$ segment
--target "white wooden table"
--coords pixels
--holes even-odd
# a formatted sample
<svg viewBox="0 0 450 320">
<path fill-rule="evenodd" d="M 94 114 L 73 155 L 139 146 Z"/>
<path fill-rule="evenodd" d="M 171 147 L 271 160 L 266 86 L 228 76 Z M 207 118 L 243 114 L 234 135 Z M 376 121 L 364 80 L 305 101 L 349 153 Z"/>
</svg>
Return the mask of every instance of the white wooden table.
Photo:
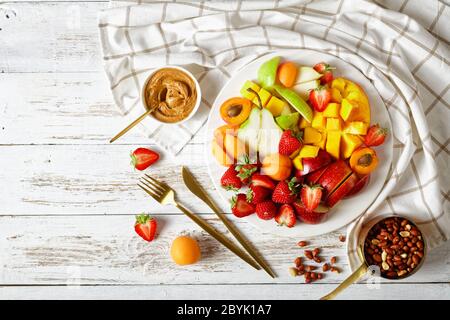
<svg viewBox="0 0 450 320">
<path fill-rule="evenodd" d="M 326 278 L 313 284 L 304 284 L 302 277 L 290 278 L 287 269 L 302 250 L 296 246 L 297 239 L 277 238 L 259 231 L 242 220 L 233 220 L 266 258 L 280 277 L 273 280 L 263 272 L 256 272 L 220 246 L 175 209 L 160 207 L 135 186 L 139 174 L 129 167 L 129 152 L 139 145 L 155 148 L 136 132 L 132 132 L 113 145 L 108 144 L 109 138 L 126 124 L 113 105 L 101 64 L 97 28 L 97 12 L 108 5 L 106 1 L 13 1 L 0 5 L 0 290 L 1 299 L 44 298 L 124 298 L 145 299 L 162 298 L 195 299 L 210 298 L 233 299 L 315 299 L 332 289 L 349 274 L 343 243 L 338 241 L 338 235 L 345 233 L 345 229 L 311 240 L 314 245 L 323 248 L 325 257 L 338 256 L 338 265 L 345 271 L 340 274 L 328 273 Z M 340 297 L 345 299 L 412 298 L 447 299 L 450 295 L 450 245 L 446 244 L 430 253 L 422 271 L 403 282 L 383 282 L 378 288 L 370 290 L 365 282 L 354 285 Z M 201 213 L 219 228 L 223 229 L 207 207 L 195 200 L 182 184 L 179 174 L 180 164 L 187 164 L 204 186 L 212 186 L 202 160 L 204 130 L 183 151 L 177 163 L 165 156 L 151 172 L 166 179 L 180 194 L 181 199 L 192 209 Z M 203 254 L 201 263 L 189 267 L 177 267 L 169 260 L 168 251 L 172 239 L 180 233 L 190 233 L 199 236 Z M 160 235 L 154 243 L 147 244 L 133 233 L 134 215 L 143 211 L 153 213 L 160 222 Z"/>
</svg>

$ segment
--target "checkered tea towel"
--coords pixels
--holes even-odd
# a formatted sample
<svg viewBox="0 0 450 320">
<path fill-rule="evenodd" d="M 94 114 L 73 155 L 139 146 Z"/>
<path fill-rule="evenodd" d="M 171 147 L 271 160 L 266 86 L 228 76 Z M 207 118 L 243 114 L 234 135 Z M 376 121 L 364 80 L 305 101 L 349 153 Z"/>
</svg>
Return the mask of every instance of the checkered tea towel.
<svg viewBox="0 0 450 320">
<path fill-rule="evenodd" d="M 153 68 L 168 64 L 182 65 L 191 68 L 201 85 L 203 96 L 201 110 L 187 125 L 175 128 L 156 125 L 150 119 L 141 125 L 152 139 L 175 153 L 182 148 L 202 125 L 218 92 L 235 71 L 257 57 L 278 49 L 313 49 L 337 56 L 356 67 L 373 83 L 383 100 L 393 123 L 394 155 L 392 170 L 378 198 L 361 218 L 351 224 L 348 229 L 348 247 L 351 265 L 359 263 L 355 251 L 358 231 L 363 223 L 377 215 L 399 214 L 411 217 L 424 231 L 431 248 L 447 240 L 450 234 L 449 201 L 450 176 L 449 171 L 450 109 L 449 27 L 450 9 L 441 1 L 402 0 L 382 1 L 342 0 L 305 1 L 297 0 L 262 1 L 186 1 L 161 1 L 115 2 L 113 7 L 100 13 L 99 24 L 106 71 L 116 103 L 125 115 L 135 115 L 144 111 L 139 102 L 140 88 L 146 76 Z"/>
</svg>

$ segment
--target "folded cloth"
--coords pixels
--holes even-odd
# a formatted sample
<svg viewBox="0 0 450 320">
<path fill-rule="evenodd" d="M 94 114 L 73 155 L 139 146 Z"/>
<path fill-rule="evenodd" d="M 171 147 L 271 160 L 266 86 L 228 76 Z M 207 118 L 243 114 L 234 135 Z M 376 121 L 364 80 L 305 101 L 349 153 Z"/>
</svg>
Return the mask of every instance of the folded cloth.
<svg viewBox="0 0 450 320">
<path fill-rule="evenodd" d="M 377 215 L 405 215 L 415 221 L 424 232 L 431 249 L 447 240 L 450 234 L 449 201 L 449 151 L 450 125 L 449 97 L 450 77 L 448 44 L 450 33 L 446 23 L 449 19 L 450 11 L 441 1 L 428 1 L 425 6 L 421 0 L 392 1 L 330 0 L 318 1 L 280 0 L 276 1 L 237 1 L 129 2 L 100 12 L 99 25 L 106 69 L 116 103 L 124 114 L 141 113 L 143 108 L 139 104 L 139 87 L 150 70 L 161 65 L 172 64 L 188 66 L 199 79 L 203 95 L 201 111 L 185 128 L 178 128 L 155 126 L 150 119 L 141 125 L 153 140 L 176 154 L 202 125 L 210 107 L 223 84 L 240 68 L 255 58 L 275 50 L 308 48 L 332 54 L 358 68 L 374 85 L 384 102 L 393 124 L 394 156 L 391 171 L 379 196 L 365 213 L 348 227 L 348 250 L 351 267 L 360 263 L 356 254 L 357 236 L 362 224 Z"/>
</svg>

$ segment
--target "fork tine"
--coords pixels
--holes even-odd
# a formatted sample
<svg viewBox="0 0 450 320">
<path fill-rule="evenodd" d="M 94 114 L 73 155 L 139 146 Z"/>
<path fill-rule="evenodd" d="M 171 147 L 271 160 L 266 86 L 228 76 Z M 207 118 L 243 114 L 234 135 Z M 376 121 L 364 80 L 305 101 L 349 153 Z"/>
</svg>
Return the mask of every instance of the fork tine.
<svg viewBox="0 0 450 320">
<path fill-rule="evenodd" d="M 166 187 L 165 187 L 160 183 L 153 182 L 156 181 L 156 180 L 150 177 L 151 179 L 152 180 L 145 178 L 147 177 L 142 176 L 141 179 L 142 180 L 146 182 L 151 185 L 154 189 L 158 190 L 162 193 L 168 190 L 167 189 Z"/>
<path fill-rule="evenodd" d="M 157 180 L 153 178 L 147 174 L 144 175 L 147 176 L 152 181 L 160 187 L 164 189 L 168 189 L 169 187 L 164 183 Z"/>
<path fill-rule="evenodd" d="M 163 192 L 157 188 L 152 185 L 148 183 L 144 180 L 140 180 L 139 182 L 145 186 L 156 194 L 160 196 L 162 196 Z"/>
<path fill-rule="evenodd" d="M 160 196 L 154 193 L 142 186 L 143 185 L 138 184 L 138 186 L 142 189 L 153 198 L 157 201 L 160 202 L 161 199 Z"/>
</svg>

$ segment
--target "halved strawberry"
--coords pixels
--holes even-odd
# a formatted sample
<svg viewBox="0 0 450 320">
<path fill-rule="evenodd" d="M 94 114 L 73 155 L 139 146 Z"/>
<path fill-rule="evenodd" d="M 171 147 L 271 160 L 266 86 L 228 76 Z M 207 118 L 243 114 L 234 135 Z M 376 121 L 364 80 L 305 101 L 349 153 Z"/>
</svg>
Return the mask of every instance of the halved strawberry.
<svg viewBox="0 0 450 320">
<path fill-rule="evenodd" d="M 307 210 L 312 211 L 317 208 L 321 200 L 322 196 L 322 187 L 319 185 L 303 185 L 303 186 L 300 192 L 300 195 L 302 202 Z"/>
<path fill-rule="evenodd" d="M 159 154 L 156 152 L 152 150 L 145 148 L 137 148 L 137 149 L 133 151 L 130 155 L 131 159 L 131 163 L 136 169 L 141 171 L 144 170 L 154 163 L 159 159 Z"/>
<path fill-rule="evenodd" d="M 278 224 L 279 225 L 284 225 L 290 228 L 294 226 L 296 222 L 296 217 L 293 207 L 288 204 L 283 204 L 279 209 L 277 215 L 275 216 L 275 220 Z"/>
<path fill-rule="evenodd" d="M 247 184 L 249 181 L 251 177 L 257 170 L 258 169 L 257 164 L 251 164 L 248 155 L 244 155 L 240 160 L 236 166 L 236 170 L 238 173 L 237 175 L 242 182 L 243 184 Z"/>
<path fill-rule="evenodd" d="M 260 174 L 258 173 L 256 173 L 252 175 L 251 180 L 251 185 L 255 186 L 259 186 L 273 190 L 275 187 L 276 186 L 274 180 L 272 180 L 269 176 Z"/>
<path fill-rule="evenodd" d="M 238 191 L 242 186 L 242 182 L 238 176 L 237 177 L 237 172 L 234 165 L 231 165 L 225 172 L 222 177 L 221 180 L 221 185 L 227 190 Z"/>
<path fill-rule="evenodd" d="M 245 194 L 241 193 L 239 194 L 238 194 L 232 198 L 231 203 L 232 213 L 237 217 L 241 218 L 249 215 L 255 212 L 255 206 L 247 201 L 247 198 Z"/>
<path fill-rule="evenodd" d="M 321 203 L 314 211 L 307 210 L 304 205 L 299 199 L 298 201 L 294 202 L 293 205 L 300 221 L 301 221 L 308 224 L 317 224 L 321 222 L 328 216 L 329 208 Z"/>
<path fill-rule="evenodd" d="M 373 125 L 369 128 L 364 140 L 364 142 L 368 147 L 373 146 L 378 146 L 384 143 L 386 137 L 388 133 L 388 129 L 386 128 L 381 128 L 379 124 L 374 124 L 376 125 Z"/>
<path fill-rule="evenodd" d="M 277 208 L 274 202 L 269 200 L 256 204 L 256 213 L 258 217 L 264 220 L 270 220 L 270 219 L 274 218 L 277 213 Z"/>
<path fill-rule="evenodd" d="M 155 237 L 157 227 L 157 223 L 156 219 L 153 218 L 147 214 L 143 214 L 136 216 L 136 221 L 134 227 L 135 231 L 140 237 L 149 242 L 153 240 Z"/>
<path fill-rule="evenodd" d="M 267 188 L 259 186 L 250 185 L 250 188 L 247 193 L 247 201 L 255 205 L 263 201 L 268 197 L 271 192 L 271 190 Z"/>
<path fill-rule="evenodd" d="M 297 196 L 298 189 L 297 191 L 298 185 L 297 180 L 294 176 L 289 182 L 285 180 L 279 182 L 276 187 L 272 195 L 272 200 L 276 203 L 290 203 L 294 202 Z"/>
<path fill-rule="evenodd" d="M 315 89 L 310 91 L 309 100 L 312 105 L 316 111 L 321 112 L 325 110 L 327 106 L 331 99 L 331 94 L 330 89 L 324 86 L 319 86 L 319 87 Z"/>
<path fill-rule="evenodd" d="M 295 133 L 291 130 L 287 130 L 283 132 L 279 142 L 279 153 L 283 155 L 289 156 L 294 155 L 299 151 L 302 146 L 301 139 L 301 135 Z"/>
</svg>

